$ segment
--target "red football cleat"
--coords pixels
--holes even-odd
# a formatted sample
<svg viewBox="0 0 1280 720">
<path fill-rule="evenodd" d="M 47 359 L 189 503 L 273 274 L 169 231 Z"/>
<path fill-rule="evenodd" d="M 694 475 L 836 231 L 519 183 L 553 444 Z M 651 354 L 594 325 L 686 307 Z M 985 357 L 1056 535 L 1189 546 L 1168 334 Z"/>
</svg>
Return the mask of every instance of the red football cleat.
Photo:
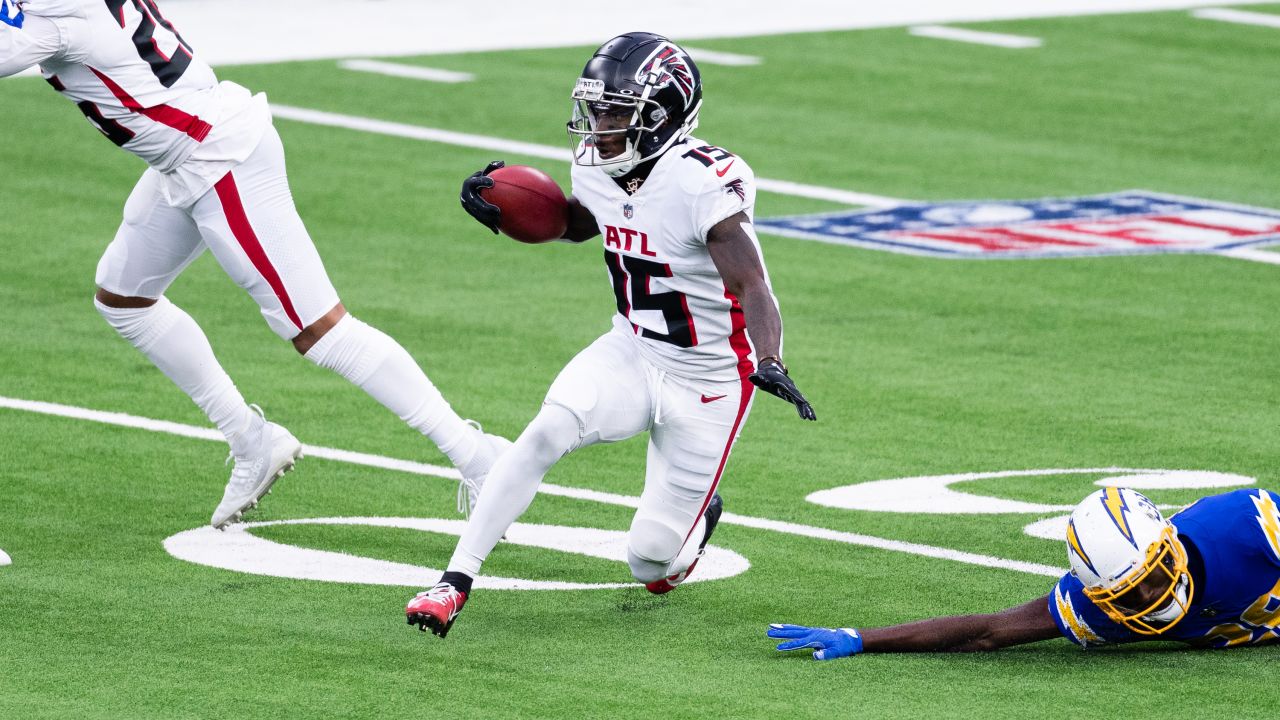
<svg viewBox="0 0 1280 720">
<path fill-rule="evenodd" d="M 441 582 L 429 590 L 418 593 L 408 604 L 406 608 L 407 623 L 411 625 L 418 625 L 421 631 L 429 630 L 441 638 L 445 638 L 455 619 L 462 609 L 467 599 L 467 594 L 458 590 L 452 584 Z"/>
<path fill-rule="evenodd" d="M 645 587 L 650 593 L 658 595 L 664 594 L 673 590 L 686 579 L 693 572 L 704 553 L 706 547 L 723 511 L 723 500 L 717 492 L 713 497 L 704 513 L 706 524 L 704 536 L 699 546 L 699 554 L 688 567 L 680 573 L 647 583 Z"/>
<path fill-rule="evenodd" d="M 696 566 L 701 554 L 685 570 L 677 574 L 648 583 L 644 586 L 651 594 L 660 595 L 669 592 L 674 589 L 690 575 Z"/>
</svg>

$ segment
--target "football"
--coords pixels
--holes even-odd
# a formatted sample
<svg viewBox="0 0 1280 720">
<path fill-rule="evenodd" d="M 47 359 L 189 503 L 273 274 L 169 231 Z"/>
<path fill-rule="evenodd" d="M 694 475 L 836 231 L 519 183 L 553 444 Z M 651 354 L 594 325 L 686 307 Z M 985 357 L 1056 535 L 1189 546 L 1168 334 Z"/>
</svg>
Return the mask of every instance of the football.
<svg viewBox="0 0 1280 720">
<path fill-rule="evenodd" d="M 501 209 L 500 231 L 514 239 L 526 243 L 542 243 L 561 238 L 566 231 L 568 220 L 568 201 L 558 184 L 547 174 L 533 167 L 516 165 L 500 168 L 490 173 L 495 186 L 480 190 L 481 197 Z"/>
</svg>

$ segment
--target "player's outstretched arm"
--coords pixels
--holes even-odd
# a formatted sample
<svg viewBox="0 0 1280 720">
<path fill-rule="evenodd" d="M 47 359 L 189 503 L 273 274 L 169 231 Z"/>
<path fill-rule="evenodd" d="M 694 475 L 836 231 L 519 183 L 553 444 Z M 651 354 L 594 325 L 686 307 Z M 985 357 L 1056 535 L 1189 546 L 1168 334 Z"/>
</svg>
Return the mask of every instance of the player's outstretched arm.
<svg viewBox="0 0 1280 720">
<path fill-rule="evenodd" d="M 26 17 L 6 0 L 0 0 L 0 78 L 13 75 L 48 60 L 62 51 L 62 36 L 56 24 L 45 18 Z"/>
<path fill-rule="evenodd" d="M 778 647 L 779 651 L 812 648 L 816 659 L 827 660 L 865 652 L 965 652 L 986 651 L 1059 637 L 1059 632 L 1048 609 L 1049 598 L 1045 596 L 994 614 L 941 617 L 888 627 L 865 629 L 842 628 L 836 629 L 776 624 L 769 626 L 767 637 L 785 640 Z"/>
<path fill-rule="evenodd" d="M 790 378 L 780 356 L 782 321 L 776 304 L 765 280 L 763 265 L 754 240 L 754 231 L 750 218 L 742 211 L 712 226 L 707 236 L 707 247 L 727 290 L 737 297 L 743 309 L 748 331 L 759 360 L 757 371 L 750 376 L 751 382 L 760 388 L 795 405 L 801 419 L 816 420 L 814 410 Z"/>
</svg>

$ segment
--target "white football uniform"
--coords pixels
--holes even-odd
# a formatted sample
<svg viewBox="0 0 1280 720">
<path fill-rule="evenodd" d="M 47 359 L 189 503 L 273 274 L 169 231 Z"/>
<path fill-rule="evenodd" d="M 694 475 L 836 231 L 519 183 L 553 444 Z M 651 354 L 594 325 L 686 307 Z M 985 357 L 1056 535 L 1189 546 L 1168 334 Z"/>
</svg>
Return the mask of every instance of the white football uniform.
<svg viewBox="0 0 1280 720">
<path fill-rule="evenodd" d="M 649 430 L 650 437 L 645 486 L 630 534 L 630 544 L 639 556 L 663 562 L 678 555 L 716 490 L 731 449 L 750 410 L 754 387 L 746 378 L 754 369 L 755 359 L 740 304 L 726 288 L 706 246 L 707 233 L 714 225 L 742 211 L 750 218 L 755 200 L 754 174 L 741 158 L 692 138 L 664 153 L 638 191 L 629 195 L 599 168 L 575 165 L 572 170 L 573 196 L 593 214 L 599 226 L 607 270 L 617 304 L 613 329 L 580 353 L 559 373 L 544 402 L 568 408 L 579 420 L 583 445 L 621 440 Z"/>
<path fill-rule="evenodd" d="M 0 76 L 11 75 L 38 63 L 45 80 L 74 103 L 102 135 L 150 165 L 129 199 L 123 223 L 98 266 L 98 286 L 121 296 L 159 297 L 178 274 L 208 246 L 228 273 L 257 300 L 268 323 L 281 337 L 292 338 L 339 302 L 312 242 L 296 212 L 288 187 L 283 154 L 264 95 L 255 96 L 235 83 L 221 82 L 161 13 L 154 0 L 32 0 L 23 4 L 26 17 L 21 29 L 0 24 Z"/>
<path fill-rule="evenodd" d="M 744 160 L 692 137 L 663 154 L 639 190 L 630 196 L 599 168 L 574 165 L 572 173 L 573 196 L 594 215 L 599 225 L 609 277 L 613 285 L 618 309 L 614 326 L 635 336 L 637 352 L 661 369 L 690 377 L 721 380 L 738 380 L 755 361 L 737 300 L 727 291 L 705 243 L 710 227 L 740 212 L 752 218 L 755 196 L 754 174 Z"/>
</svg>

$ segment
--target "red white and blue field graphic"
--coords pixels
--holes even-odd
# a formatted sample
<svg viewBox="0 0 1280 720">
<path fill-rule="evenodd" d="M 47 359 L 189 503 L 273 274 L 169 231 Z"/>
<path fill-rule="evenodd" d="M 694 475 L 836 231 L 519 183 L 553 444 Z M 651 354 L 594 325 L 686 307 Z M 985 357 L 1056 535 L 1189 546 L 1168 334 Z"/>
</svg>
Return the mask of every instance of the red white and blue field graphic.
<svg viewBox="0 0 1280 720">
<path fill-rule="evenodd" d="M 1095 196 L 1014 201 L 968 201 L 937 203 L 914 203 L 886 209 L 861 210 L 761 219 L 756 224 L 776 234 L 903 253 L 951 258 L 1039 258 L 1170 253 L 1205 253 L 1275 242 L 1280 238 L 1280 211 L 1137 190 Z"/>
</svg>

